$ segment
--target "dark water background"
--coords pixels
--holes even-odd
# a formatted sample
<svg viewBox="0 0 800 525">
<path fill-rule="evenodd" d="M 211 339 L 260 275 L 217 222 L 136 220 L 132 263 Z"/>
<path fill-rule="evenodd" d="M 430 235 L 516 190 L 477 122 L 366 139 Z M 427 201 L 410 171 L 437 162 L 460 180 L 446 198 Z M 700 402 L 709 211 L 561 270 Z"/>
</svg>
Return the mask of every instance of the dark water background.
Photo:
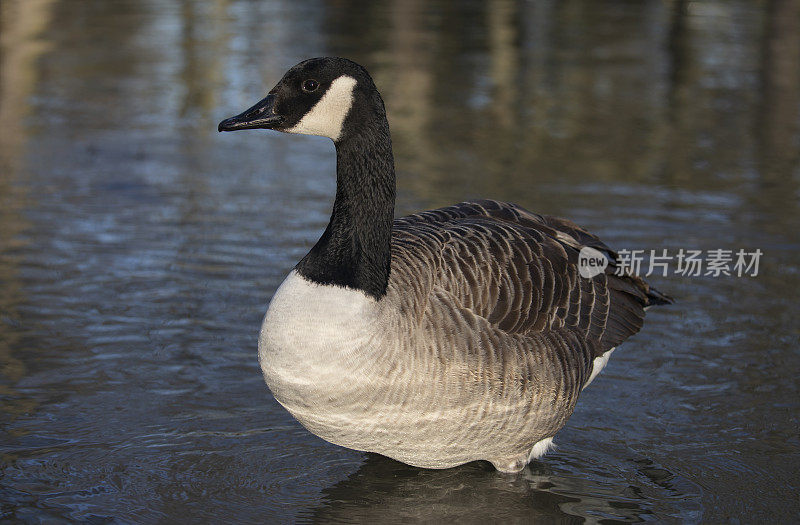
<svg viewBox="0 0 800 525">
<path fill-rule="evenodd" d="M 294 521 L 346 522 L 454 519 L 526 521 L 798 522 L 800 462 L 798 375 L 800 371 L 800 3 L 796 1 L 489 2 L 393 1 L 114 1 L 2 0 L 0 12 L 0 517 L 30 521 L 82 520 L 91 522 Z M 480 462 L 445 471 L 422 470 L 327 444 L 302 429 L 274 400 L 260 378 L 255 341 L 264 310 L 278 284 L 324 229 L 334 192 L 334 153 L 329 140 L 263 132 L 218 135 L 216 123 L 257 101 L 296 61 L 325 54 L 345 55 L 368 66 L 386 100 L 395 143 L 400 214 L 480 196 L 512 200 L 532 210 L 574 218 L 618 249 L 762 249 L 758 277 L 650 277 L 653 284 L 679 298 L 675 306 L 651 312 L 644 330 L 617 351 L 609 366 L 586 392 L 569 424 L 557 436 L 558 449 L 517 477 L 502 476 Z"/>
</svg>

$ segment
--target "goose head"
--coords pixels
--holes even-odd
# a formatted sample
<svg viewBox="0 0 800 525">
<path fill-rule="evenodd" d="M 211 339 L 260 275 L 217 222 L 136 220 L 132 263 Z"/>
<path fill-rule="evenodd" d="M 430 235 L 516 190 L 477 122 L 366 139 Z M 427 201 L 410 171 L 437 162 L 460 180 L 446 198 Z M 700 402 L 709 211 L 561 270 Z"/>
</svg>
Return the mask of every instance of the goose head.
<svg viewBox="0 0 800 525">
<path fill-rule="evenodd" d="M 359 127 L 374 121 L 386 120 L 383 103 L 371 78 L 363 67 L 347 59 L 332 57 L 323 57 L 306 60 L 291 68 L 265 98 L 240 114 L 224 120 L 218 126 L 219 132 L 249 129 L 269 129 L 291 133 L 324 136 L 338 142 L 355 130 L 357 121 Z"/>
</svg>

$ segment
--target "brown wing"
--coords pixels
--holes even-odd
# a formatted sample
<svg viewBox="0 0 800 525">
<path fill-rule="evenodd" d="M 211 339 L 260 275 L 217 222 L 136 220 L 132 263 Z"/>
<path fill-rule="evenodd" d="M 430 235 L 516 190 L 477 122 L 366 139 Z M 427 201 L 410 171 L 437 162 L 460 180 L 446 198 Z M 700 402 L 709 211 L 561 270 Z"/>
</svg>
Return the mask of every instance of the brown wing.
<svg viewBox="0 0 800 525">
<path fill-rule="evenodd" d="M 423 315 L 426 297 L 434 290 L 443 290 L 454 296 L 462 307 L 467 308 L 507 333 L 525 334 L 566 329 L 591 345 L 597 355 L 621 343 L 640 329 L 644 318 L 644 308 L 652 304 L 671 302 L 669 298 L 651 289 L 642 279 L 632 276 L 615 276 L 616 254 L 595 236 L 568 220 L 535 214 L 509 203 L 481 199 L 397 219 L 394 224 L 393 240 L 392 281 L 402 281 L 402 286 L 413 291 L 406 307 L 416 310 L 415 315 Z M 589 279 L 580 276 L 577 265 L 579 249 L 588 245 L 604 253 L 612 261 L 606 272 Z"/>
</svg>

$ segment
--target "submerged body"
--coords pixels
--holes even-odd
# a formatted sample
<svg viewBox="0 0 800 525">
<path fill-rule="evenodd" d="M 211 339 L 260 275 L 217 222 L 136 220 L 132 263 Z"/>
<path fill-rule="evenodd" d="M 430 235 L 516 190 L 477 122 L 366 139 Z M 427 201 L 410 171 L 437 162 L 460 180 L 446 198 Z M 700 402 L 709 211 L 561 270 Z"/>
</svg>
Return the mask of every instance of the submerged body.
<svg viewBox="0 0 800 525">
<path fill-rule="evenodd" d="M 567 220 L 534 214 L 515 205 L 488 200 L 464 203 L 393 220 L 395 185 L 391 141 L 382 100 L 365 69 L 345 59 L 324 58 L 305 61 L 291 69 L 265 99 L 241 114 L 220 123 L 219 131 L 258 128 L 329 136 L 337 150 L 337 191 L 330 222 L 319 241 L 288 276 L 271 301 L 259 338 L 259 359 L 266 381 L 278 401 L 311 432 L 333 443 L 359 450 L 376 452 L 419 467 L 445 468 L 476 460 L 489 460 L 500 470 L 514 473 L 548 450 L 555 433 L 566 424 L 580 393 L 605 365 L 612 350 L 642 327 L 645 307 L 670 301 L 634 275 L 616 275 L 616 255 L 595 236 Z M 578 254 L 584 246 L 609 262 L 605 270 L 590 278 L 579 275 Z"/>
</svg>

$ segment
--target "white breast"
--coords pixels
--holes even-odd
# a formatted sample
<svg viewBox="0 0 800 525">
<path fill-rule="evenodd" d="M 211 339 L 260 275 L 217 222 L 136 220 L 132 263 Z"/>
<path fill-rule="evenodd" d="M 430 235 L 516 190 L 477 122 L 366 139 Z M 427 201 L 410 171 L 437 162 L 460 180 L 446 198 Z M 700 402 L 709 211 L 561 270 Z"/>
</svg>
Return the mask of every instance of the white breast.
<svg viewBox="0 0 800 525">
<path fill-rule="evenodd" d="M 334 384 L 342 379 L 341 373 L 352 365 L 354 361 L 364 359 L 364 349 L 374 337 L 376 329 L 377 302 L 363 292 L 338 286 L 317 284 L 292 271 L 275 293 L 263 322 L 259 340 L 259 359 L 266 381 L 278 399 L 296 394 L 295 390 L 310 386 L 322 389 L 328 383 Z"/>
</svg>

